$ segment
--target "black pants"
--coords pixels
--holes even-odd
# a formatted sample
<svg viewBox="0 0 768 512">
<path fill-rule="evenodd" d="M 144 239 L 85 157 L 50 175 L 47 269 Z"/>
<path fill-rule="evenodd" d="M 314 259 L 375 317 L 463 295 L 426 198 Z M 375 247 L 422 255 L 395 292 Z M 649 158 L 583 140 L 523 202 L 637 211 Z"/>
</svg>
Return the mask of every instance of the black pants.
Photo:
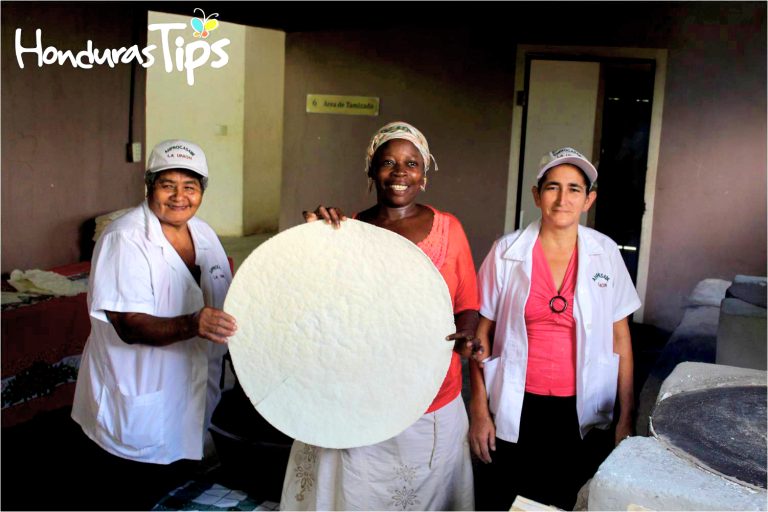
<svg viewBox="0 0 768 512">
<path fill-rule="evenodd" d="M 594 473 L 613 447 L 613 432 L 593 428 L 582 441 L 579 431 L 575 397 L 552 397 L 526 393 L 524 397 L 518 443 L 510 443 L 496 438 L 496 452 L 491 452 L 492 464 L 478 463 L 475 473 L 476 509 L 481 510 L 508 510 L 517 495 L 566 510 L 572 510 L 580 488 Z"/>
<path fill-rule="evenodd" d="M 138 462 L 115 456 L 105 451 L 81 432 L 78 469 L 80 485 L 71 490 L 78 495 L 69 497 L 75 509 L 84 510 L 149 510 L 168 493 L 194 477 L 200 465 L 199 461 L 181 460 L 166 465 Z"/>
</svg>

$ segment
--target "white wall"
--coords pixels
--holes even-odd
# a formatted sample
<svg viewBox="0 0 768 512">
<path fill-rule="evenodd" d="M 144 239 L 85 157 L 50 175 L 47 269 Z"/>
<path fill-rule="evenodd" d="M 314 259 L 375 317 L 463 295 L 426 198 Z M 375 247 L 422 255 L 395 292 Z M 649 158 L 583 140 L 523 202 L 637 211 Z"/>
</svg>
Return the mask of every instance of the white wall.
<svg viewBox="0 0 768 512">
<path fill-rule="evenodd" d="M 195 82 L 192 87 L 187 84 L 186 74 L 176 71 L 168 73 L 159 62 L 147 69 L 147 154 L 156 143 L 169 138 L 188 139 L 200 145 L 205 151 L 209 167 L 209 186 L 198 214 L 220 235 L 238 236 L 242 234 L 242 207 L 244 98 L 245 26 L 223 22 L 207 39 L 211 42 L 227 37 L 232 43 L 224 48 L 229 56 L 229 63 L 218 70 L 206 65 L 195 70 Z M 189 26 L 190 17 L 153 12 L 149 12 L 148 23 L 184 23 Z M 159 31 L 149 31 L 147 43 L 162 46 Z M 188 43 L 194 40 L 191 27 L 183 36 Z M 226 135 L 215 134 L 222 127 L 226 127 Z M 178 33 L 183 31 L 173 31 L 171 39 Z"/>
<path fill-rule="evenodd" d="M 285 32 L 248 27 L 246 31 L 245 92 L 245 107 L 243 205 L 243 228 L 245 234 L 276 232 L 279 224 L 282 168 L 285 44 Z"/>
<path fill-rule="evenodd" d="M 205 150 L 210 170 L 209 186 L 198 214 L 221 236 L 236 236 L 277 230 L 279 216 L 282 152 L 285 32 L 243 26 L 222 21 L 207 39 L 212 44 L 224 38 L 232 41 L 224 49 L 230 61 L 218 70 L 207 64 L 195 70 L 194 86 L 188 85 L 186 74 L 175 71 L 167 73 L 161 63 L 150 66 L 147 75 L 147 146 L 149 150 L 159 141 L 170 138 L 185 138 L 197 143 Z M 149 11 L 149 23 L 185 23 L 188 27 L 191 17 Z M 174 39 L 181 33 L 188 43 L 194 40 L 191 29 L 171 32 L 171 47 L 175 48 Z M 161 48 L 160 31 L 149 31 L 148 42 Z"/>
</svg>

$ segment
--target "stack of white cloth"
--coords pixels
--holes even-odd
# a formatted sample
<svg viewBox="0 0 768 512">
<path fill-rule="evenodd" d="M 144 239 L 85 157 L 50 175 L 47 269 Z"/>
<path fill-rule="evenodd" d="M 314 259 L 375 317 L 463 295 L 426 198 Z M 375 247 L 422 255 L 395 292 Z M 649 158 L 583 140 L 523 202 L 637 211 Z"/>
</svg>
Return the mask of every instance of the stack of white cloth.
<svg viewBox="0 0 768 512">
<path fill-rule="evenodd" d="M 16 289 L 21 294 L 33 294 L 63 296 L 73 296 L 87 291 L 87 280 L 79 280 L 73 281 L 64 276 L 53 272 L 36 269 L 22 271 L 17 269 L 12 271 L 8 283 Z"/>
</svg>

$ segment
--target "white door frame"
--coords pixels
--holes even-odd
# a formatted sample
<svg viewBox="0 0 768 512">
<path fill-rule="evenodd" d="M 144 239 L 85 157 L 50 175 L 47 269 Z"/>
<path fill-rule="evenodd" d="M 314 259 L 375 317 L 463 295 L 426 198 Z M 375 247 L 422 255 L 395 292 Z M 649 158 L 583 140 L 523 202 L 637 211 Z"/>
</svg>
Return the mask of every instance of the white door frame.
<svg viewBox="0 0 768 512">
<path fill-rule="evenodd" d="M 515 80 L 515 91 L 523 91 L 525 86 L 526 56 L 531 53 L 574 57 L 597 58 L 625 58 L 655 60 L 655 69 L 654 92 L 651 117 L 644 198 L 646 209 L 642 219 L 636 288 L 642 304 L 633 317 L 636 322 L 643 322 L 652 233 L 655 193 L 663 108 L 667 60 L 667 50 L 660 49 L 598 47 L 568 47 L 541 45 L 518 45 L 516 55 Z M 521 151 L 521 141 L 523 114 L 523 106 L 516 105 L 513 110 L 512 135 L 509 165 L 505 222 L 504 232 L 510 232 L 516 229 L 515 223 L 519 166 Z"/>
</svg>

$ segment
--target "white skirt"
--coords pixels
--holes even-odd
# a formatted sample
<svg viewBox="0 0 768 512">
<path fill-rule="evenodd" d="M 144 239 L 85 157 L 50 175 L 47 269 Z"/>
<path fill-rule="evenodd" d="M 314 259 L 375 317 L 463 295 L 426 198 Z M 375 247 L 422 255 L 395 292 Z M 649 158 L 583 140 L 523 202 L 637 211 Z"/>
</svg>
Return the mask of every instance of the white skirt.
<svg viewBox="0 0 768 512">
<path fill-rule="evenodd" d="M 397 436 L 374 445 L 342 450 L 321 448 L 294 440 L 284 482 L 280 506 L 281 510 L 474 510 L 473 474 L 468 439 L 468 418 L 460 395 L 441 409 L 424 415 L 413 425 Z"/>
</svg>

